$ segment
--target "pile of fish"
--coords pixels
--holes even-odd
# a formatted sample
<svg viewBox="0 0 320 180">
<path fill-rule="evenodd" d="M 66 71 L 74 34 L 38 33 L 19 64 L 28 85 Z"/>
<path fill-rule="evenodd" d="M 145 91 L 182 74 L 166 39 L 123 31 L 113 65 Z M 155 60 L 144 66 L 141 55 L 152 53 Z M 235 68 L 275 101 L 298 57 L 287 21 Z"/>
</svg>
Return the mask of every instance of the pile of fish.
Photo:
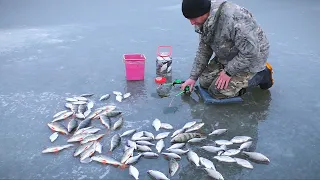
<svg viewBox="0 0 320 180">
<path fill-rule="evenodd" d="M 196 150 L 203 150 L 212 155 L 216 162 L 233 163 L 246 168 L 253 169 L 253 165 L 250 161 L 258 163 L 264 163 L 268 164 L 270 161 L 266 156 L 258 152 L 249 152 L 253 141 L 251 137 L 243 135 L 236 136 L 231 139 L 219 139 L 218 137 L 228 132 L 228 129 L 215 129 L 210 133 L 206 134 L 199 132 L 205 124 L 196 120 L 188 122 L 182 127 L 174 131 L 174 127 L 170 124 L 155 118 L 150 126 L 154 129 L 154 133 L 144 130 L 138 131 L 135 129 L 129 129 L 125 130 L 121 133 L 116 133 L 110 137 L 108 152 L 103 153 L 102 149 L 103 145 L 99 142 L 103 137 L 108 136 L 108 133 L 99 133 L 101 129 L 96 127 L 91 124 L 93 120 L 99 120 L 102 125 L 109 131 L 120 130 L 125 120 L 122 113 L 113 105 L 108 105 L 93 109 L 94 103 L 90 98 L 94 94 L 84 94 L 79 96 L 70 98 L 66 98 L 66 107 L 68 109 L 54 114 L 52 122 L 47 123 L 51 130 L 55 131 L 50 137 L 51 143 L 57 139 L 59 134 L 64 134 L 69 136 L 66 144 L 46 148 L 41 153 L 53 153 L 76 146 L 74 153 L 74 157 L 80 157 L 80 162 L 87 163 L 94 161 L 104 164 L 112 165 L 116 167 L 125 168 L 129 168 L 129 174 L 135 179 L 139 179 L 139 171 L 134 165 L 141 158 L 158 158 L 161 156 L 168 161 L 168 172 L 162 172 L 156 169 L 150 169 L 146 173 L 156 179 L 168 179 L 176 174 L 179 169 L 179 161 L 184 155 L 191 164 L 202 169 L 210 176 L 215 179 L 224 179 L 222 174 L 216 168 L 212 161 L 197 154 Z M 112 157 L 109 153 L 122 146 L 124 152 L 122 157 L 116 158 Z M 125 94 L 115 91 L 113 93 L 117 99 L 126 99 L 131 95 L 127 93 Z M 214 138 L 214 144 L 199 147 L 193 145 Z M 111 95 L 107 94 L 102 96 L 99 100 L 102 101 L 109 99 Z M 164 139 L 170 138 L 170 145 L 166 145 Z M 111 118 L 118 118 L 115 122 L 111 124 Z M 62 122 L 68 121 L 66 127 Z"/>
</svg>

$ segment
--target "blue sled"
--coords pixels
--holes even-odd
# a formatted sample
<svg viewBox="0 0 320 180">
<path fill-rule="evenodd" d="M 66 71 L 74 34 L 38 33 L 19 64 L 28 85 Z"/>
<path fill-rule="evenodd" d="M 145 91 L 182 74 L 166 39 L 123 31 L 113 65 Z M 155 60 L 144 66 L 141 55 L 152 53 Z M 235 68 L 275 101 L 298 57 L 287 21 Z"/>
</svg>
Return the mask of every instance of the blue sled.
<svg viewBox="0 0 320 180">
<path fill-rule="evenodd" d="M 238 103 L 243 102 L 243 100 L 240 96 L 224 99 L 216 99 L 209 95 L 209 93 L 204 89 L 199 86 L 195 86 L 196 89 L 199 93 L 203 100 L 205 104 L 223 104 L 234 103 Z"/>
</svg>

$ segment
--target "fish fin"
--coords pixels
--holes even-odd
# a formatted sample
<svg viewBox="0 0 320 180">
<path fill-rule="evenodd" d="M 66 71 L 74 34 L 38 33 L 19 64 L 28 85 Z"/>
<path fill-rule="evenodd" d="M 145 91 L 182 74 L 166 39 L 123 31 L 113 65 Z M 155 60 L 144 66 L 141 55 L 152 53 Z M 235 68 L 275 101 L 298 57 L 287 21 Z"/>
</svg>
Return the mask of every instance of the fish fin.
<svg viewBox="0 0 320 180">
<path fill-rule="evenodd" d="M 122 165 L 118 167 L 122 170 L 123 170 L 129 166 L 126 164 L 122 164 Z"/>
</svg>

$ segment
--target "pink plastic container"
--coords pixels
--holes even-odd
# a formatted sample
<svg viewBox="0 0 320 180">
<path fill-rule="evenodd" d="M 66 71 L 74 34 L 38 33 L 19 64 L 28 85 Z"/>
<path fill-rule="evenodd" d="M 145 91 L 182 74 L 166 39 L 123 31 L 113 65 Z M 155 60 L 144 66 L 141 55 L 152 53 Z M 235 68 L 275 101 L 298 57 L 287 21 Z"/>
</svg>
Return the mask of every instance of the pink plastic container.
<svg viewBox="0 0 320 180">
<path fill-rule="evenodd" d="M 142 80 L 144 79 L 145 65 L 145 59 L 146 61 L 145 55 L 141 54 L 125 54 L 124 53 L 123 58 L 125 64 L 126 74 L 126 79 L 129 80 Z"/>
</svg>

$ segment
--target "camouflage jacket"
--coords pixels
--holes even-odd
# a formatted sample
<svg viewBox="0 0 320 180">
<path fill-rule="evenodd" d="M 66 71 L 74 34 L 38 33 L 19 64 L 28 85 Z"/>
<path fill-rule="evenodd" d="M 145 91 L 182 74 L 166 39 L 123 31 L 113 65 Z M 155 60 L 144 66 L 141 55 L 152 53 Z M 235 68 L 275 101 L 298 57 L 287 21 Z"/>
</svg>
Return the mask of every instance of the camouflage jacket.
<svg viewBox="0 0 320 180">
<path fill-rule="evenodd" d="M 210 14 L 208 18 L 202 26 L 198 27 L 200 31 L 200 41 L 196 55 L 190 75 L 191 79 L 197 80 L 207 65 L 213 53 L 215 54 L 217 61 L 224 65 L 224 70 L 231 75 L 234 75 L 242 71 L 255 73 L 264 69 L 269 52 L 269 43 L 267 37 L 250 12 L 244 8 L 230 2 L 226 2 L 221 10 L 221 14 L 216 28 L 214 25 L 216 18 L 215 19 L 216 12 L 223 1 L 217 0 L 212 0 Z M 214 34 L 214 27 L 216 31 Z"/>
</svg>

